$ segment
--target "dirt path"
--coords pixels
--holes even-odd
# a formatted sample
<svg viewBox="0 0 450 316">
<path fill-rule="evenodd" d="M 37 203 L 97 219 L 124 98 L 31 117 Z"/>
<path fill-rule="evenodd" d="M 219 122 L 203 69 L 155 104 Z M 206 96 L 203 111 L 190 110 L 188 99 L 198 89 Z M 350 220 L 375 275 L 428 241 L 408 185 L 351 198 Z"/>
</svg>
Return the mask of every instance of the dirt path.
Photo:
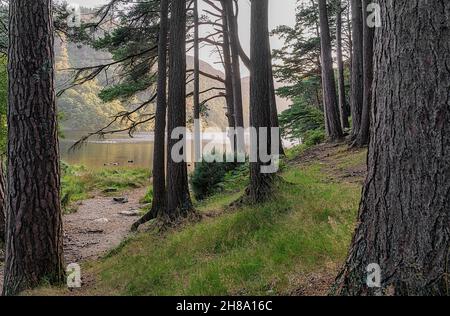
<svg viewBox="0 0 450 316">
<path fill-rule="evenodd" d="M 119 203 L 114 201 L 112 197 L 99 196 L 82 202 L 76 213 L 65 215 L 63 216 L 64 230 L 64 253 L 66 263 L 78 263 L 90 259 L 95 259 L 103 255 L 120 244 L 128 234 L 132 223 L 137 219 L 137 215 L 129 216 L 140 208 L 139 200 L 145 195 L 146 188 L 140 188 L 125 193 L 119 196 L 124 197 L 129 201 L 126 203 Z M 0 265 L 0 288 L 2 287 L 3 279 L 3 267 Z M 130 212 L 130 214 L 124 215 L 120 212 Z"/>
</svg>

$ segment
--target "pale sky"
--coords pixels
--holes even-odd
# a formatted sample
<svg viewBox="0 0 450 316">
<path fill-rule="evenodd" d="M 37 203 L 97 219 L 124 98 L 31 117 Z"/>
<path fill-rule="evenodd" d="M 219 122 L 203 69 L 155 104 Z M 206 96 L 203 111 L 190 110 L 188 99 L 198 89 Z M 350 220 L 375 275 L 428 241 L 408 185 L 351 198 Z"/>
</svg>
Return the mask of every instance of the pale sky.
<svg viewBox="0 0 450 316">
<path fill-rule="evenodd" d="M 280 25 L 286 25 L 293 26 L 295 23 L 295 16 L 296 0 L 269 0 L 269 29 L 271 30 Z M 241 43 L 245 51 L 249 54 L 250 32 L 250 0 L 239 0 L 240 5 L 239 10 L 239 32 Z M 200 54 L 200 58 L 215 67 L 220 69 L 220 65 L 213 64 L 219 60 L 215 55 L 211 56 L 211 51 L 207 48 L 202 48 Z M 107 3 L 108 3 L 108 0 L 67 0 L 67 2 L 81 5 L 87 7 L 93 7 Z M 279 48 L 282 46 L 282 42 L 277 38 L 271 38 L 271 44 L 272 48 Z M 200 9 L 209 7 L 200 0 L 199 1 L 199 5 Z M 248 75 L 246 68 L 242 65 L 242 76 Z M 200 32 L 204 34 L 208 33 L 208 28 L 202 27 Z"/>
</svg>

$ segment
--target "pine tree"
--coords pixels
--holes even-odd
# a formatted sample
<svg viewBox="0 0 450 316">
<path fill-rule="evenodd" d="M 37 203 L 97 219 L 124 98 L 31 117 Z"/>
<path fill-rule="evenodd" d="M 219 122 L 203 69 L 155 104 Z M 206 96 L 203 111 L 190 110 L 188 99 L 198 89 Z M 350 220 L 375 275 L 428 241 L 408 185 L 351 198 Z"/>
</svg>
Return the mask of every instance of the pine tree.
<svg viewBox="0 0 450 316">
<path fill-rule="evenodd" d="M 382 26 L 375 29 L 375 42 L 374 87 L 372 116 L 373 126 L 370 143 L 368 165 L 369 169 L 362 196 L 357 227 L 346 263 L 335 284 L 334 293 L 342 295 L 448 295 L 448 263 L 450 244 L 449 221 L 450 199 L 450 179 L 448 175 L 450 168 L 450 119 L 448 87 L 450 76 L 446 63 L 450 58 L 448 46 L 450 39 L 449 28 L 441 27 L 450 12 L 450 1 L 378 0 L 381 8 Z M 367 287 L 368 267 L 375 264 L 380 267 L 380 287 Z M 407 33 L 400 34 L 391 30 L 408 29 Z"/>
<path fill-rule="evenodd" d="M 53 283 L 61 282 L 64 278 L 62 231 L 62 221 L 60 201 L 60 184 L 59 153 L 57 133 L 57 118 L 54 85 L 54 58 L 53 53 L 54 39 L 52 15 L 52 5 L 50 0 L 38 0 L 31 2 L 24 0 L 10 0 L 10 30 L 9 63 L 8 159 L 8 180 L 6 251 L 3 295 L 14 295 L 27 288 L 36 286 L 45 279 Z M 20 56 L 31 56 L 27 60 Z"/>
</svg>

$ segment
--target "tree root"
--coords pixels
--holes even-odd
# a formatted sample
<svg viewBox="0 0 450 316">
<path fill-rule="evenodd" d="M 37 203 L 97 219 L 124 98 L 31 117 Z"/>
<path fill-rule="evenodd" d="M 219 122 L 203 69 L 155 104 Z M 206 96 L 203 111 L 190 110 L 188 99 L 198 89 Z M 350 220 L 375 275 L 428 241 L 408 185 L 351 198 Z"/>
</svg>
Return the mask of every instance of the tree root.
<svg viewBox="0 0 450 316">
<path fill-rule="evenodd" d="M 164 209 L 158 209 L 152 208 L 150 211 L 132 225 L 131 230 L 132 232 L 136 232 L 140 226 L 146 223 L 154 220 L 153 226 L 155 230 L 159 232 L 163 232 L 183 225 L 187 223 L 194 223 L 198 222 L 202 219 L 202 215 L 192 207 L 187 210 L 177 210 L 171 214 L 167 214 Z"/>
</svg>

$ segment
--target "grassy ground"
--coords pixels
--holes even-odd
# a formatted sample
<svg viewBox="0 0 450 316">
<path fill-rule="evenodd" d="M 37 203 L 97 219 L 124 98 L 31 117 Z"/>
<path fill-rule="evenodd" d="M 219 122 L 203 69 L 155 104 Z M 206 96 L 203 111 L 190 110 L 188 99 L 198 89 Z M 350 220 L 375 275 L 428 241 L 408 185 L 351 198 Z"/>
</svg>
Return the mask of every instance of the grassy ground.
<svg viewBox="0 0 450 316">
<path fill-rule="evenodd" d="M 61 181 L 62 189 L 62 205 L 66 213 L 76 211 L 76 202 L 87 199 L 99 192 L 105 194 L 119 194 L 126 190 L 141 187 L 149 183 L 150 173 L 148 170 L 136 168 L 123 168 L 90 170 L 82 166 L 72 166 L 62 163 L 62 177 Z"/>
<path fill-rule="evenodd" d="M 347 151 L 345 146 L 321 146 L 303 153 L 303 149 L 289 154 L 290 159 L 283 168 L 282 177 L 287 181 L 278 187 L 275 200 L 261 205 L 230 209 L 229 204 L 241 195 L 247 183 L 245 175 L 234 174 L 225 182 L 223 192 L 195 205 L 205 215 L 202 221 L 167 233 L 163 236 L 148 231 L 133 236 L 101 260 L 85 263 L 83 271 L 87 285 L 79 291 L 70 294 L 88 295 L 102 294 L 115 295 L 232 295 L 325 294 L 339 266 L 345 258 L 355 223 L 361 188 L 361 175 L 353 175 L 355 170 L 365 165 L 365 151 Z M 43 288 L 36 291 L 39 295 L 52 294 L 69 294 L 65 289 Z"/>
</svg>

